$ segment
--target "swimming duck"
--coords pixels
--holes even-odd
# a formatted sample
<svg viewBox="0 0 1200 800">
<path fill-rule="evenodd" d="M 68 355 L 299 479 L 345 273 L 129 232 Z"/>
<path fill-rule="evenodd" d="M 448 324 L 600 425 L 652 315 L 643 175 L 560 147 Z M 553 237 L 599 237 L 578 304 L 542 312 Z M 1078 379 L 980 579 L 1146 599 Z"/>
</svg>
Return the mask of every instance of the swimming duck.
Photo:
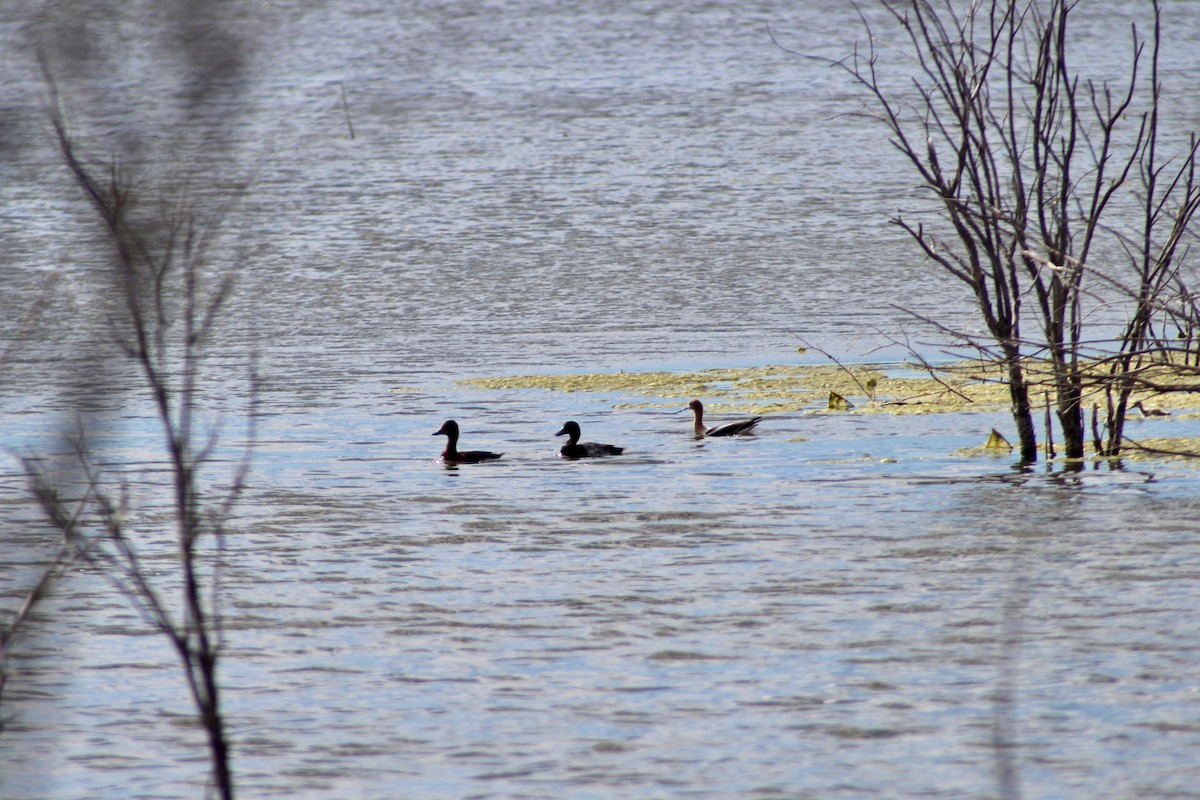
<svg viewBox="0 0 1200 800">
<path fill-rule="evenodd" d="M 568 442 L 560 449 L 560 453 L 563 457 L 570 458 L 597 457 L 609 455 L 618 455 L 624 453 L 624 448 L 608 444 L 603 444 L 592 442 L 578 443 L 581 433 L 580 426 L 574 421 L 567 421 L 555 435 L 557 436 L 568 435 Z"/>
<path fill-rule="evenodd" d="M 708 436 L 734 436 L 749 433 L 763 417 L 757 416 L 748 419 L 722 424 L 707 429 L 703 423 L 703 405 L 698 399 L 694 399 L 687 406 L 694 412 L 694 429 L 696 438 L 702 438 Z"/>
<path fill-rule="evenodd" d="M 445 435 L 449 438 L 447 445 L 442 454 L 442 458 L 445 462 L 462 463 L 478 463 L 498 459 L 504 454 L 485 451 L 467 451 L 461 452 L 457 450 L 457 444 L 459 437 L 459 427 L 455 420 L 447 420 L 433 435 Z"/>
</svg>

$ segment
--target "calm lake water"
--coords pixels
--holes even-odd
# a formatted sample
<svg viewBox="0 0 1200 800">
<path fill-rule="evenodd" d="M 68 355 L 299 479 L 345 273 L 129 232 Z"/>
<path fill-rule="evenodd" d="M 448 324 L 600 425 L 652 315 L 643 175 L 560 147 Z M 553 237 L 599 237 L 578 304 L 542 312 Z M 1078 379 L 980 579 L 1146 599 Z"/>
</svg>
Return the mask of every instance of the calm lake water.
<svg viewBox="0 0 1200 800">
<path fill-rule="evenodd" d="M 240 796 L 318 798 L 982 798 L 999 796 L 994 727 L 1007 728 L 1025 798 L 1200 797 L 1200 480 L 1194 466 L 1132 462 L 1075 472 L 957 453 L 1012 425 L 1005 412 L 902 416 L 806 411 L 768 416 L 755 437 L 695 442 L 680 397 L 467 388 L 465 377 L 827 363 L 795 348 L 805 340 L 847 361 L 901 361 L 904 334 L 934 357 L 938 341 L 896 307 L 973 324 L 963 293 L 942 281 L 886 219 L 920 201 L 880 130 L 851 115 L 860 103 L 842 74 L 779 48 L 839 57 L 864 37 L 855 9 L 845 2 L 337 3 L 302 0 L 219 8 L 215 23 L 180 4 L 9 5 L 0 26 L 1 123 L 0 420 L 8 453 L 0 463 L 0 596 L 9 615 L 55 543 L 28 495 L 16 455 L 58 451 L 58 434 L 85 411 L 99 458 L 135 495 L 134 526 L 166 592 L 174 589 L 159 440 L 146 394 L 113 347 L 93 220 L 51 142 L 33 42 L 42 43 L 81 145 L 97 159 L 114 153 L 149 186 L 188 179 L 202 205 L 246 187 L 223 221 L 213 260 L 236 267 L 238 281 L 205 382 L 205 420 L 220 426 L 222 451 L 208 478 L 226 480 L 243 433 L 252 353 L 263 378 L 252 483 L 235 516 L 222 592 L 229 642 L 222 666 Z M 207 756 L 174 655 L 101 575 L 78 569 L 61 579 L 17 646 L 0 732 L 0 796 L 7 800 L 202 797 Z M 1169 3 L 1167 82 L 1183 129 L 1200 127 L 1197 14 Z M 1079 62 L 1119 73 L 1134 5 L 1088 0 Z M 463 424 L 463 447 L 504 451 L 500 462 L 449 470 L 435 460 L 445 440 L 430 435 L 449 417 Z M 556 457 L 555 430 L 578 419 L 587 438 L 626 446 L 623 457 L 570 463 Z M 1133 437 L 1200 434 L 1200 423 L 1181 415 L 1131 422 Z"/>
</svg>

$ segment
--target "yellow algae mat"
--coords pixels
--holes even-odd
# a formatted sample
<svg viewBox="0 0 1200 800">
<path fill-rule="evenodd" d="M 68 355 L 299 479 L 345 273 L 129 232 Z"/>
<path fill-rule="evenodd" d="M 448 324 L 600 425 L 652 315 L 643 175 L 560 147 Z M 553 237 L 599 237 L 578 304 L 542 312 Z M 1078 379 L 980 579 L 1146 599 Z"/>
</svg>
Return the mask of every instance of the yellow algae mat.
<svg viewBox="0 0 1200 800">
<path fill-rule="evenodd" d="M 671 405 L 696 397 L 713 410 L 764 413 L 828 408 L 831 394 L 844 399 L 848 405 L 837 405 L 837 410 L 913 413 L 1004 408 L 1008 403 L 1008 389 L 978 364 L 973 370 L 952 370 L 936 379 L 904 365 L 877 365 L 842 367 L 827 365 L 774 365 L 758 367 L 710 369 L 686 372 L 631 372 L 474 378 L 461 384 L 482 389 L 523 388 L 568 392 L 615 392 L 673 401 L 621 404 L 625 407 Z"/>
<path fill-rule="evenodd" d="M 934 373 L 910 364 L 874 365 L 775 365 L 673 372 L 667 371 L 535 375 L 475 378 L 461 381 L 462 385 L 479 389 L 538 389 L 563 392 L 614 393 L 647 397 L 646 403 L 624 402 L 614 407 L 671 407 L 699 397 L 712 412 L 765 414 L 805 411 L 816 412 L 915 414 L 1006 410 L 1010 402 L 1008 387 L 998 366 L 974 362 L 960 362 L 937 367 Z M 1193 393 L 1134 395 L 1129 402 L 1143 401 L 1156 420 L 1191 417 L 1200 405 L 1200 395 Z M 1200 441 L 1193 438 L 1143 438 L 1127 428 L 1132 442 L 1153 448 L 1200 455 Z M 1030 395 L 1039 415 L 1054 395 L 1038 386 Z M 1129 421 L 1142 419 L 1143 413 L 1130 408 Z M 1093 401 L 1103 406 L 1103 397 L 1098 393 Z M 1045 376 L 1036 373 L 1035 381 L 1042 382 Z"/>
</svg>

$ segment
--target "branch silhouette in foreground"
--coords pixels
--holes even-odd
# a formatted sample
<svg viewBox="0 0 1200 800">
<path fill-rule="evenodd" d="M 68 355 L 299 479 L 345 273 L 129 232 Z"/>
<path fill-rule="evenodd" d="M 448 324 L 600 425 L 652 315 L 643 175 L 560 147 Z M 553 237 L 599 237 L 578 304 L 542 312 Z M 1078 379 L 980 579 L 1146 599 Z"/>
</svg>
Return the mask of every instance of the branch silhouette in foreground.
<svg viewBox="0 0 1200 800">
<path fill-rule="evenodd" d="M 225 800 L 234 796 L 231 748 L 221 702 L 219 667 L 224 641 L 221 607 L 221 570 L 226 551 L 228 521 L 246 484 L 255 437 L 256 371 L 250 357 L 246 441 L 221 488 L 201 478 L 217 460 L 219 425 L 200 421 L 206 361 L 215 349 L 214 335 L 233 287 L 233 272 L 225 271 L 209 284 L 208 256 L 223 214 L 203 219 L 183 189 L 178 202 L 147 214 L 141 188 L 114 164 L 92 167 L 81 155 L 54 96 L 51 119 L 63 161 L 101 221 L 105 241 L 112 254 L 107 263 L 109 289 L 118 300 L 109 331 L 151 399 L 163 448 L 177 571 L 161 576 L 161 561 L 147 559 L 154 546 L 130 526 L 132 485 L 117 466 L 102 467 L 83 423 L 69 439 L 76 477 L 64 484 L 37 458 L 22 459 L 34 494 L 64 541 L 60 564 L 76 557 L 95 567 L 134 605 L 141 617 L 168 640 L 181 662 L 189 691 L 208 742 L 214 789 Z"/>
</svg>

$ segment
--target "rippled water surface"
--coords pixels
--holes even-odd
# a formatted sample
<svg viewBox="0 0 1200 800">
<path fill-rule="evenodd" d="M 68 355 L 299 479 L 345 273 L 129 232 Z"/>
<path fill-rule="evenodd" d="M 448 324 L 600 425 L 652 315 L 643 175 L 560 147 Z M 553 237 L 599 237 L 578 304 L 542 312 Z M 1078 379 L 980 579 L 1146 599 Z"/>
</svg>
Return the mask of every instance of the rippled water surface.
<svg viewBox="0 0 1200 800">
<path fill-rule="evenodd" d="M 179 168 L 199 187 L 247 182 L 215 252 L 239 277 L 203 387 L 203 418 L 221 431 L 213 484 L 228 480 L 244 433 L 252 353 L 262 377 L 253 472 L 230 535 L 221 592 L 228 643 L 222 667 L 240 796 L 326 798 L 978 798 L 999 796 L 998 766 L 1010 757 L 1026 798 L 1200 797 L 1200 540 L 1197 472 L 1173 462 L 1021 469 L 1007 456 L 960 455 L 1011 423 L 1003 411 L 908 416 L 823 412 L 823 396 L 801 412 L 769 414 L 754 437 L 696 442 L 680 397 L 466 387 L 468 376 L 744 367 L 797 362 L 800 337 L 849 360 L 899 358 L 900 306 L 970 322 L 967 307 L 886 223 L 913 183 L 876 129 L 846 115 L 858 102 L 840 75 L 774 46 L 840 56 L 860 37 L 855 9 L 843 3 L 491 3 L 277 3 L 226 9 L 223 26 L 200 28 L 234 58 L 212 92 L 186 106 L 207 63 L 178 60 L 200 23 L 128 5 L 78 17 L 23 7 L 24 25 L 3 23 L 6 107 L 27 110 L 2 129 L 5 145 L 0 394 L 7 457 L 0 475 L 0 596 L 9 615 L 55 543 L 28 495 L 16 455 L 60 451 L 59 434 L 84 410 L 98 457 L 136 498 L 130 523 L 165 592 L 177 590 L 158 432 L 137 377 L 114 351 L 89 214 L 46 138 L 32 40 L 46 42 L 78 134 L 95 156 L 119 151 L 147 180 Z M 201 797 L 207 775 L 204 747 L 174 654 L 102 576 L 81 567 L 61 578 L 16 645 L 0 731 L 0 796 L 14 800 Z M 627 454 L 604 460 L 559 460 L 554 433 L 567 418 Z M 1130 22 L 1123 4 L 1095 3 L 1085 57 L 1102 64 Z M 436 460 L 445 439 L 431 435 L 447 417 L 463 424 L 462 448 L 504 451 L 501 461 L 449 469 Z M 1133 437 L 1197 434 L 1197 421 L 1182 415 L 1130 422 Z M 1194 47 L 1170 62 L 1171 86 L 1200 82 Z M 1195 19 L 1172 6 L 1171 37 L 1194 42 Z M 62 46 L 82 30 L 94 48 Z"/>
</svg>

